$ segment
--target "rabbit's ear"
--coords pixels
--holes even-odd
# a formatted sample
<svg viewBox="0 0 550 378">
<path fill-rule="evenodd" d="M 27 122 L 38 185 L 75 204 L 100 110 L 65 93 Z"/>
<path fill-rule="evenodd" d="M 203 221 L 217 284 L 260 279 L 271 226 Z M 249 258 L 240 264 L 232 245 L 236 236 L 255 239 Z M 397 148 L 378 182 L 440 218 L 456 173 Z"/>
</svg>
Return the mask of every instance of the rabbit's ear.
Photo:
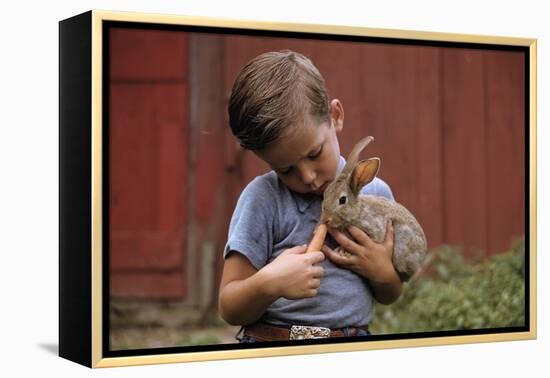
<svg viewBox="0 0 550 378">
<path fill-rule="evenodd" d="M 352 172 L 350 180 L 350 187 L 353 193 L 356 195 L 360 192 L 361 188 L 370 182 L 375 178 L 380 166 L 380 158 L 371 158 L 369 159 L 360 161 L 355 167 Z"/>
<path fill-rule="evenodd" d="M 345 166 L 343 172 L 347 174 L 355 167 L 359 159 L 359 155 L 362 150 L 369 144 L 374 141 L 374 137 L 370 136 L 364 138 L 357 143 L 353 148 L 349 155 Z"/>
</svg>

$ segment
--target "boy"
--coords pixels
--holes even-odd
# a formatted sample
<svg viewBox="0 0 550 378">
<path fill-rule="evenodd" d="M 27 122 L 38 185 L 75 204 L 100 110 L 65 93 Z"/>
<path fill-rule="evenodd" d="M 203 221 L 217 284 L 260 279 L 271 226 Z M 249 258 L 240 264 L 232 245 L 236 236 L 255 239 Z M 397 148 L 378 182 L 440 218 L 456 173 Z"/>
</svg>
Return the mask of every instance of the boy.
<svg viewBox="0 0 550 378">
<path fill-rule="evenodd" d="M 326 245 L 319 251 L 304 253 L 320 216 L 323 191 L 343 168 L 345 161 L 341 156 L 337 136 L 343 130 L 344 112 L 342 103 L 336 98 L 329 102 L 323 78 L 311 61 L 303 55 L 290 51 L 265 53 L 255 58 L 244 67 L 235 81 L 229 101 L 229 119 L 233 134 L 238 138 L 243 148 L 251 150 L 271 167 L 272 171 L 256 178 L 243 190 L 233 214 L 224 253 L 225 258 L 219 296 L 219 312 L 229 324 L 243 325 L 244 337 L 238 339 L 242 342 L 287 340 L 291 339 L 367 335 L 372 308 L 372 296 L 381 303 L 393 303 L 401 293 L 401 282 L 391 262 L 393 247 L 393 228 L 388 224 L 385 241 L 381 244 L 375 243 L 358 228 L 350 227 L 349 235 L 330 229 L 332 249 Z M 362 193 L 393 197 L 387 184 L 377 178 L 363 189 Z M 334 252 L 335 242 L 343 246 L 352 255 L 345 257 Z"/>
</svg>

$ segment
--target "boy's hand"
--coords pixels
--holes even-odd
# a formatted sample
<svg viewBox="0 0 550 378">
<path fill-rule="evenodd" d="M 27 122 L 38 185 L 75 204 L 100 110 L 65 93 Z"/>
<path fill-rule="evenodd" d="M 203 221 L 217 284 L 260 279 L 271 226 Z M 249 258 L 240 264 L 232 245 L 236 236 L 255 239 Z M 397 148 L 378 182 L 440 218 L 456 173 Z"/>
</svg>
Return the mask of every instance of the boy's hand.
<svg viewBox="0 0 550 378">
<path fill-rule="evenodd" d="M 274 260 L 261 269 L 261 273 L 265 280 L 265 287 L 269 289 L 274 297 L 283 297 L 287 299 L 298 299 L 317 296 L 317 290 L 320 285 L 320 280 L 324 273 L 323 267 L 313 265 L 325 260 L 324 254 L 319 251 L 310 252 L 306 253 L 307 245 L 293 247 L 286 250 Z"/>
<path fill-rule="evenodd" d="M 383 243 L 377 243 L 370 238 L 365 232 L 354 226 L 349 226 L 348 231 L 354 240 L 348 238 L 345 234 L 334 229 L 328 230 L 338 244 L 351 255 L 344 256 L 334 251 L 325 245 L 322 250 L 329 259 L 335 264 L 339 266 L 353 271 L 373 282 L 383 283 L 390 282 L 395 278 L 396 272 L 392 264 L 393 244 L 394 240 L 393 235 L 393 227 L 390 220 L 387 225 L 385 239 Z"/>
</svg>

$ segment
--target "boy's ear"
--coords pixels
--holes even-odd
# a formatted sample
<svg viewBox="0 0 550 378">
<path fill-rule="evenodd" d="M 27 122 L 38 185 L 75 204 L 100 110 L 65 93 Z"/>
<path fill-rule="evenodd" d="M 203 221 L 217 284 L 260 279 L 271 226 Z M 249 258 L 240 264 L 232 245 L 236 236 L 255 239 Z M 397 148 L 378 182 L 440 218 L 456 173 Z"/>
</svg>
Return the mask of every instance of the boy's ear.
<svg viewBox="0 0 550 378">
<path fill-rule="evenodd" d="M 342 103 L 338 99 L 334 99 L 330 101 L 329 105 L 329 109 L 330 117 L 334 123 L 334 126 L 337 132 L 341 132 L 343 128 L 344 118 L 344 111 Z"/>
<path fill-rule="evenodd" d="M 350 183 L 350 187 L 353 193 L 357 195 L 360 192 L 361 188 L 373 180 L 376 176 L 380 166 L 380 158 L 370 158 L 370 159 L 359 161 L 351 173 Z"/>
</svg>

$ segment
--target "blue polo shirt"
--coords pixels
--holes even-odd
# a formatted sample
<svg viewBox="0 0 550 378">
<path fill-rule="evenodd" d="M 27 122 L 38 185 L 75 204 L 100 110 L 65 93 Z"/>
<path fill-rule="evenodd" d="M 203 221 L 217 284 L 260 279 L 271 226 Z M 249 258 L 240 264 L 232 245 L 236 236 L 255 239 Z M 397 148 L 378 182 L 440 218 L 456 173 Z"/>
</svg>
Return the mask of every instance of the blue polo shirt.
<svg viewBox="0 0 550 378">
<path fill-rule="evenodd" d="M 240 253 L 246 257 L 255 268 L 259 270 L 278 256 L 285 250 L 299 245 L 308 244 L 313 234 L 314 228 L 320 218 L 322 197 L 312 194 L 302 194 L 291 191 L 278 178 L 276 172 L 272 171 L 252 180 L 242 192 L 239 198 L 230 223 L 227 243 L 224 249 L 224 259 L 231 250 Z M 293 300 L 280 298 L 270 305 L 260 319 L 264 322 L 279 326 L 304 325 L 338 328 L 357 326 L 363 326 L 369 323 L 372 315 L 372 293 L 367 280 L 353 272 L 334 265 L 328 258 L 319 264 L 325 269 L 316 297 Z M 362 189 L 362 194 L 382 196 L 394 200 L 393 195 L 388 185 L 382 179 L 376 178 Z M 340 156 L 339 172 L 344 168 L 345 160 Z"/>
</svg>

